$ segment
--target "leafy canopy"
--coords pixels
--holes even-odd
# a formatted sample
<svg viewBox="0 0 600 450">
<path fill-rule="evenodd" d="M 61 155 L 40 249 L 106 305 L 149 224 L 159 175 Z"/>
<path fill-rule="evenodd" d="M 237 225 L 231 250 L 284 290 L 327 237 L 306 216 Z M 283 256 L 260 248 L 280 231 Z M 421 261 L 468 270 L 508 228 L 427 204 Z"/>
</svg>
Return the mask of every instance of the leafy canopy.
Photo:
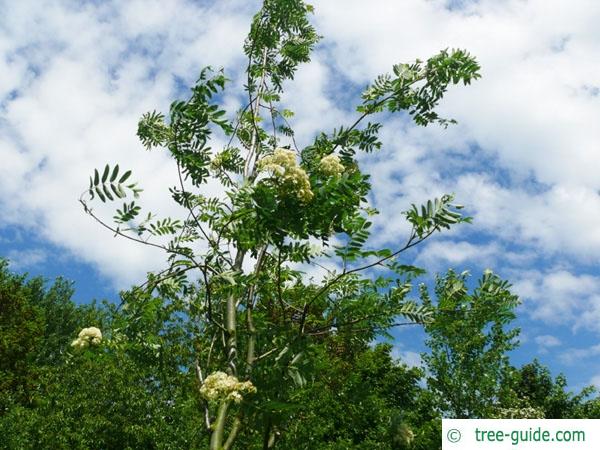
<svg viewBox="0 0 600 450">
<path fill-rule="evenodd" d="M 319 37 L 308 19 L 314 8 L 299 0 L 265 0 L 259 12 L 254 16 L 244 48 L 247 59 L 244 107 L 232 115 L 219 106 L 219 98 L 228 81 L 223 70 L 203 69 L 188 99 L 173 102 L 167 115 L 153 110 L 142 117 L 137 133 L 146 149 L 161 149 L 171 155 L 180 182 L 169 191 L 183 213 L 178 217 L 162 217 L 144 210 L 138 199 L 141 191 L 129 170 L 122 173 L 118 164 L 95 171 L 81 200 L 85 211 L 117 235 L 163 250 L 167 259 L 166 269 L 152 275 L 124 302 L 127 308 L 145 309 L 156 293 L 178 310 L 196 350 L 194 370 L 201 385 L 207 376 L 222 370 L 241 381 L 250 381 L 258 390 L 240 402 L 205 400 L 206 427 L 211 434 L 211 449 L 230 448 L 246 423 L 267 434 L 267 442 L 277 435 L 272 425 L 273 405 L 288 402 L 293 387 L 302 386 L 313 377 L 318 345 L 325 336 L 347 335 L 366 342 L 399 323 L 397 318 L 424 324 L 430 317 L 430 309 L 408 299 L 412 280 L 420 270 L 400 263 L 398 256 L 437 232 L 470 219 L 463 217 L 452 195 L 441 195 L 422 206 L 412 205 L 404 214 L 413 229 L 392 249 L 369 248 L 368 240 L 375 210 L 369 204 L 370 176 L 361 170 L 356 153 L 373 151 L 383 146 L 377 135 L 382 125 L 374 120 L 376 113 L 405 111 L 419 125 L 452 123 L 438 116 L 436 108 L 450 84 L 468 84 L 479 77 L 479 65 L 465 50 L 445 50 L 426 61 L 393 66 L 392 73 L 380 76 L 365 90 L 357 107 L 358 117 L 350 124 L 319 133 L 308 146 L 298 149 L 292 125 L 293 113 L 280 105 L 284 82 L 292 79 L 299 64 L 308 62 Z M 110 223 L 97 216 L 91 201 L 110 202 L 126 198 Z M 322 280 L 308 278 L 301 269 L 312 266 L 320 269 L 327 258 L 338 264 L 336 270 L 325 269 Z M 227 144 L 219 149 L 210 146 L 215 132 L 228 138 Z M 209 181 L 221 185 L 220 195 L 210 195 L 205 188 Z M 369 268 L 384 267 L 380 275 L 370 275 Z"/>
</svg>

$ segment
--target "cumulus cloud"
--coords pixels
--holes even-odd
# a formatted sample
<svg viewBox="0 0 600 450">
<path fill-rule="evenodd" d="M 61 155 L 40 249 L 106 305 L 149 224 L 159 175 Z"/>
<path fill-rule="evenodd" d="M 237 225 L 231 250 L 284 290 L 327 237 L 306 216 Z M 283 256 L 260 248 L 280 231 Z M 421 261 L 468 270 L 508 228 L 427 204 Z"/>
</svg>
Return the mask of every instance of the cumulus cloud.
<svg viewBox="0 0 600 450">
<path fill-rule="evenodd" d="M 491 267 L 513 274 L 532 319 L 600 331 L 600 288 L 596 274 L 577 275 L 574 266 L 593 263 L 600 256 L 599 137 L 599 32 L 600 4 L 591 0 L 564 2 L 557 0 L 450 2 L 439 0 L 382 1 L 370 6 L 358 0 L 339 2 L 317 0 L 314 20 L 323 39 L 310 65 L 301 67 L 283 100 L 296 114 L 292 121 L 300 145 L 309 143 L 316 132 L 354 122 L 353 106 L 361 89 L 377 74 L 389 71 L 393 63 L 425 58 L 446 47 L 468 48 L 481 61 L 483 78 L 469 87 L 452 87 L 440 108 L 445 115 L 459 119 L 458 127 L 417 129 L 401 117 L 384 116 L 383 151 L 360 158 L 363 166 L 373 177 L 372 203 L 383 212 L 376 219 L 372 245 L 402 245 L 409 229 L 400 212 L 412 204 L 453 191 L 474 218 L 474 225 L 460 227 L 425 246 L 416 261 L 435 271 L 455 265 L 474 270 Z M 48 0 L 43 2 L 9 2 L 4 7 L 0 37 L 0 188 L 1 226 L 20 226 L 92 264 L 121 288 L 140 279 L 144 272 L 162 266 L 162 253 L 112 238 L 82 213 L 77 201 L 91 171 L 107 162 L 133 168 L 144 189 L 144 203 L 153 212 L 176 213 L 165 187 L 175 183 L 174 168 L 164 153 L 144 153 L 134 134 L 138 117 L 149 109 L 167 110 L 171 99 L 183 96 L 182 88 L 193 83 L 202 65 L 227 67 L 232 87 L 223 99 L 232 113 L 239 105 L 240 74 L 244 67 L 241 46 L 257 3 L 232 0 L 218 2 L 152 1 L 69 3 Z"/>
<path fill-rule="evenodd" d="M 468 48 L 481 61 L 483 78 L 467 89 L 453 88 L 441 106 L 447 115 L 457 118 L 461 125 L 447 130 L 405 128 L 392 121 L 386 124 L 395 129 L 384 136 L 386 147 L 380 156 L 367 165 L 374 177 L 374 186 L 380 205 L 395 212 L 381 217 L 381 233 L 387 237 L 405 231 L 397 214 L 413 201 L 454 191 L 474 215 L 476 231 L 485 231 L 509 242 L 522 241 L 545 252 L 559 252 L 590 259 L 600 254 L 600 200 L 597 193 L 600 184 L 595 168 L 600 162 L 598 126 L 599 76 L 593 69 L 598 51 L 594 50 L 598 32 L 592 17 L 600 17 L 600 5 L 590 1 L 565 2 L 555 1 L 491 1 L 463 2 L 451 8 L 442 1 L 386 2 L 385 8 L 365 7 L 363 1 L 346 1 L 342 10 L 333 2 L 317 2 L 317 24 L 336 51 L 329 51 L 332 66 L 355 83 L 364 85 L 379 73 L 389 71 L 392 63 L 428 56 L 445 47 Z M 485 162 L 471 152 L 475 146 L 478 154 L 493 158 L 494 166 L 486 167 Z M 508 179 L 502 179 L 499 169 L 508 171 Z M 472 160 L 480 164 L 473 169 Z"/>
<path fill-rule="evenodd" d="M 475 227 L 505 241 L 525 245 L 547 254 L 565 253 L 583 262 L 589 262 L 600 253 L 600 198 L 597 192 L 582 186 L 555 185 L 540 192 L 531 192 L 520 187 L 504 187 L 487 175 L 479 174 L 466 174 L 459 177 L 456 186 L 459 197 L 466 198 L 475 219 Z"/>
<path fill-rule="evenodd" d="M 592 378 L 589 383 L 589 384 L 594 386 L 598 389 L 600 389 L 600 375 L 597 375 L 593 377 Z"/>
<path fill-rule="evenodd" d="M 542 347 L 555 347 L 560 345 L 561 341 L 557 338 L 555 336 L 549 335 L 539 335 L 541 336 L 536 336 L 536 338 L 534 339 L 536 343 Z"/>
<path fill-rule="evenodd" d="M 584 360 L 595 357 L 600 355 L 600 344 L 596 344 L 585 348 L 570 348 L 565 351 L 561 353 L 560 358 L 564 363 L 569 364 L 581 364 Z"/>
<path fill-rule="evenodd" d="M 409 368 L 416 367 L 422 367 L 422 360 L 420 354 L 416 352 L 406 349 L 400 345 L 395 345 L 392 349 L 391 354 L 392 358 L 407 365 Z"/>
<path fill-rule="evenodd" d="M 30 249 L 28 250 L 12 250 L 8 252 L 7 257 L 10 263 L 11 268 L 15 270 L 31 269 L 32 268 L 40 265 L 47 261 L 48 257 L 47 253 L 45 251 L 38 249 Z"/>
<path fill-rule="evenodd" d="M 522 265 L 532 261 L 533 255 L 508 250 L 497 243 L 476 244 L 465 241 L 457 241 L 446 239 L 437 239 L 426 243 L 421 250 L 415 260 L 416 264 L 427 268 L 432 271 L 444 271 L 450 268 L 458 270 L 474 268 L 495 270 L 495 267 L 515 264 Z"/>
<path fill-rule="evenodd" d="M 556 337 L 552 335 L 540 335 L 535 337 L 534 341 L 538 345 L 539 353 L 546 353 L 552 348 L 560 346 L 562 342 Z"/>
<path fill-rule="evenodd" d="M 579 327 L 595 331 L 600 331 L 600 298 L 598 294 L 600 287 L 600 277 L 584 274 L 578 275 L 563 269 L 556 269 L 543 272 L 532 270 L 521 274 L 521 278 L 516 278 L 514 282 L 514 289 L 524 302 L 524 308 L 532 318 L 550 324 L 570 325 L 575 332 Z"/>
<path fill-rule="evenodd" d="M 108 2 L 79 4 L 49 1 L 44 3 L 14 2 L 4 5 L 0 60 L 0 144 L 3 162 L 0 166 L 0 203 L 3 213 L 0 224 L 23 227 L 76 255 L 83 261 L 94 264 L 121 289 L 138 280 L 146 271 L 160 267 L 164 254 L 128 242 L 118 241 L 98 228 L 82 211 L 77 200 L 94 168 L 103 166 L 105 162 L 135 169 L 134 175 L 143 184 L 145 205 L 153 211 L 168 214 L 174 212 L 166 187 L 176 183 L 175 168 L 164 153 L 144 153 L 135 136 L 137 121 L 142 113 L 155 108 L 165 111 L 173 98 L 182 96 L 182 84 L 192 84 L 202 66 L 210 64 L 237 67 L 242 56 L 241 49 L 251 11 L 247 2 L 231 1 L 204 6 L 184 1 L 172 1 L 167 9 L 162 2 Z M 110 214 L 107 208 L 99 207 L 99 211 Z"/>
</svg>

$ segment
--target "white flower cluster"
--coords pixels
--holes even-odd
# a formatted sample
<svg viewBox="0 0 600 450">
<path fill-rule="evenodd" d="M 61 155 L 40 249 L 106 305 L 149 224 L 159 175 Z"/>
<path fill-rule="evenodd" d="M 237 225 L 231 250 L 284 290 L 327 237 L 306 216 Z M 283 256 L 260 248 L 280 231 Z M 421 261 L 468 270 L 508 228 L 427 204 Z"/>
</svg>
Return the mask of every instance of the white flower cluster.
<svg viewBox="0 0 600 450">
<path fill-rule="evenodd" d="M 82 329 L 78 335 L 78 338 L 74 340 L 70 345 L 76 349 L 82 349 L 87 347 L 91 344 L 92 345 L 98 345 L 102 340 L 102 334 L 99 328 L 92 327 Z"/>
<path fill-rule="evenodd" d="M 295 195 L 301 201 L 308 202 L 312 199 L 314 195 L 311 189 L 309 178 L 307 174 L 297 163 L 294 151 L 281 148 L 277 148 L 272 155 L 264 157 L 258 164 L 259 170 L 271 172 L 285 190 L 289 191 Z"/>
<path fill-rule="evenodd" d="M 342 174 L 345 169 L 343 165 L 341 164 L 340 159 L 337 155 L 332 154 L 322 158 L 319 164 L 319 168 L 322 173 L 329 176 L 338 176 Z"/>
<path fill-rule="evenodd" d="M 544 419 L 545 417 L 544 412 L 537 408 L 529 406 L 523 406 L 525 407 L 509 408 L 499 408 L 493 413 L 491 418 L 498 419 Z"/>
<path fill-rule="evenodd" d="M 234 376 L 229 375 L 223 372 L 217 371 L 206 377 L 200 389 L 200 392 L 203 397 L 208 400 L 216 400 L 225 399 L 232 400 L 237 403 L 241 402 L 242 398 L 242 393 L 255 393 L 256 389 L 250 381 L 241 382 Z"/>
</svg>

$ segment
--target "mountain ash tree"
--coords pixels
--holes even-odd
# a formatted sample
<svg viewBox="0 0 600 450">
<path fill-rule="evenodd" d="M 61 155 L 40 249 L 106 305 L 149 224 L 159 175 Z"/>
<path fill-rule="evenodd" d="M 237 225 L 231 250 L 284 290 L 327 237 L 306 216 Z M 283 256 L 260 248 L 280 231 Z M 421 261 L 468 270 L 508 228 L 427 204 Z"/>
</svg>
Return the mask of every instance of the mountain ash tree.
<svg viewBox="0 0 600 450">
<path fill-rule="evenodd" d="M 198 391 L 202 394 L 204 422 L 212 449 L 231 449 L 241 431 L 261 436 L 264 448 L 275 446 L 281 435 L 277 423 L 291 405 L 290 390 L 311 381 L 317 366 L 315 346 L 328 335 L 368 341 L 401 321 L 427 322 L 429 309 L 407 298 L 416 269 L 400 263 L 400 255 L 438 232 L 465 221 L 451 195 L 443 195 L 420 206 L 410 205 L 403 215 L 412 227 L 407 236 L 389 236 L 392 249 L 371 249 L 367 243 L 375 209 L 369 205 L 370 177 L 359 166 L 357 154 L 374 152 L 383 145 L 377 136 L 382 126 L 375 118 L 380 112 L 403 113 L 419 125 L 452 123 L 436 114 L 437 105 L 450 85 L 470 82 L 479 77 L 479 65 L 465 50 L 445 50 L 425 61 L 394 65 L 390 74 L 380 75 L 366 88 L 349 123 L 317 134 L 309 145 L 298 148 L 293 129 L 293 113 L 280 104 L 284 86 L 292 79 L 299 65 L 307 62 L 320 37 L 308 19 L 314 8 L 299 0 L 266 0 L 252 21 L 244 46 L 246 59 L 243 107 L 232 115 L 218 104 L 227 81 L 226 73 L 204 68 L 187 99 L 174 101 L 166 114 L 155 111 L 142 115 L 137 133 L 146 149 L 169 152 L 179 181 L 169 192 L 181 209 L 180 217 L 165 217 L 143 210 L 138 198 L 142 191 L 132 179 L 132 172 L 115 165 L 94 171 L 81 201 L 85 211 L 118 236 L 164 251 L 167 260 L 164 270 L 153 274 L 126 299 L 123 306 L 144 313 L 145 304 L 155 306 L 154 298 L 166 299 L 162 307 L 179 307 L 179 318 L 185 321 L 195 354 L 188 370 L 196 374 Z M 327 270 L 322 280 L 308 278 L 301 269 L 312 265 L 319 266 L 327 257 L 338 265 L 338 270 Z M 112 222 L 98 215 L 92 206 L 96 201 L 118 203 Z M 215 149 L 212 136 L 225 134 L 227 143 Z M 221 185 L 220 195 L 206 189 L 208 183 Z"/>
</svg>

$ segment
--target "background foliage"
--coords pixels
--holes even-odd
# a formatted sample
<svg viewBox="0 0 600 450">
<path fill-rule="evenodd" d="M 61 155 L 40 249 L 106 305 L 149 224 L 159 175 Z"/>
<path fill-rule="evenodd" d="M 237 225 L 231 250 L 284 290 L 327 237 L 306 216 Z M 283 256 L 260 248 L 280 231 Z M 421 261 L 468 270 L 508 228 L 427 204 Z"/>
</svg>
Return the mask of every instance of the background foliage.
<svg viewBox="0 0 600 450">
<path fill-rule="evenodd" d="M 207 448 L 209 435 L 203 424 L 202 400 L 194 370 L 193 350 L 172 309 L 151 296 L 145 300 L 156 305 L 153 314 L 139 315 L 138 311 L 122 310 L 111 304 L 75 305 L 70 299 L 72 287 L 60 278 L 50 285 L 41 279 L 11 273 L 4 261 L 0 266 L 0 341 L 4 350 L 0 353 L 2 408 L 0 415 L 0 449 L 58 448 L 70 449 Z M 519 368 L 509 365 L 505 345 L 496 346 L 492 353 L 466 351 L 481 330 L 477 320 L 462 320 L 463 314 L 452 320 L 435 321 L 427 327 L 430 349 L 423 368 L 409 367 L 391 355 L 392 346 L 384 343 L 376 345 L 355 336 L 327 336 L 313 346 L 311 377 L 301 386 L 271 387 L 269 410 L 254 411 L 254 421 L 239 436 L 236 448 L 263 448 L 270 435 L 260 426 L 268 422 L 276 437 L 273 448 L 322 449 L 441 449 L 441 416 L 455 416 L 456 405 L 439 399 L 457 384 L 445 371 L 461 370 L 435 358 L 439 329 L 446 333 L 451 361 L 458 361 L 468 353 L 468 366 L 486 371 L 479 376 L 492 379 L 494 389 L 480 390 L 477 383 L 464 383 L 460 401 L 470 405 L 490 405 L 494 411 L 470 409 L 467 417 L 487 417 L 536 411 L 546 418 L 600 418 L 600 402 L 589 387 L 576 394 L 569 390 L 564 376 L 553 377 L 537 359 Z M 501 301 L 508 294 L 507 285 L 494 275 L 486 273 L 473 293 L 463 285 L 458 292 L 449 281 L 465 279 L 452 271 L 439 279 L 432 302 L 439 307 L 452 297 L 453 301 L 468 305 L 491 284 L 502 288 L 485 294 L 491 303 Z M 110 331 L 100 347 L 90 347 L 84 352 L 74 352 L 69 345 L 82 326 L 96 325 Z M 489 323 L 501 317 L 509 330 L 515 302 L 499 314 L 489 313 Z M 137 325 L 124 331 L 123 324 L 133 322 Z M 13 348 L 20 352 L 4 351 Z"/>
</svg>

